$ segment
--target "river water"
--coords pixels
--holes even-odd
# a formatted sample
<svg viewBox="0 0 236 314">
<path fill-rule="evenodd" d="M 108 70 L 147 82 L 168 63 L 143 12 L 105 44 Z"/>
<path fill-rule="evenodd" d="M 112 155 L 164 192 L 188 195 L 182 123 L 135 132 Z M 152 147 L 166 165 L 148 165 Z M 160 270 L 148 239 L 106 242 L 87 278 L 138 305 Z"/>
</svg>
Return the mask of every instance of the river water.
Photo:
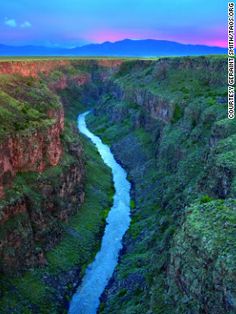
<svg viewBox="0 0 236 314">
<path fill-rule="evenodd" d="M 86 117 L 90 112 L 86 112 L 78 116 L 78 127 L 80 132 L 90 139 L 97 148 L 105 164 L 106 164 L 111 168 L 112 172 L 115 191 L 113 204 L 106 219 L 107 223 L 102 240 L 101 249 L 97 254 L 93 262 L 88 266 L 81 284 L 71 300 L 69 310 L 69 314 L 95 314 L 99 306 L 99 299 L 113 273 L 118 261 L 118 256 L 122 246 L 122 239 L 130 224 L 130 184 L 127 179 L 127 173 L 116 161 L 110 149 L 107 145 L 103 144 L 100 138 L 92 133 L 87 127 L 86 122 Z"/>
</svg>

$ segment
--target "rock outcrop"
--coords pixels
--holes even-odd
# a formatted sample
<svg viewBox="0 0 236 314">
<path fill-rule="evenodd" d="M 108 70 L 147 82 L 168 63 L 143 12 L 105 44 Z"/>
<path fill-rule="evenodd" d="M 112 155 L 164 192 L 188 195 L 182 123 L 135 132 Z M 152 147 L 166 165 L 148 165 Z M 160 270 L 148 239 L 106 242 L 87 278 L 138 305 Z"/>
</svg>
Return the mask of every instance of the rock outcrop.
<svg viewBox="0 0 236 314">
<path fill-rule="evenodd" d="M 66 167 L 56 178 L 48 176 L 34 175 L 35 179 L 31 186 L 32 191 L 28 194 L 24 192 L 22 196 L 9 200 L 7 204 L 2 204 L 0 208 L 0 224 L 1 228 L 0 239 L 0 272 L 7 273 L 13 273 L 17 271 L 21 271 L 30 267 L 45 264 L 44 254 L 45 250 L 52 248 L 60 239 L 63 229 L 61 228 L 60 221 L 67 221 L 70 216 L 75 213 L 83 202 L 84 198 L 83 186 L 84 170 L 84 166 L 82 160 L 82 152 L 81 148 L 78 144 L 72 151 L 77 161 Z"/>
<path fill-rule="evenodd" d="M 30 64 L 29 69 L 19 70 L 26 65 L 0 65 L 0 73 L 14 74 L 18 72 L 27 77 L 31 76 L 47 84 L 53 92 L 59 95 L 67 113 L 72 104 L 75 111 L 87 103 L 95 106 L 94 117 L 89 118 L 90 128 L 111 145 L 116 157 L 125 167 L 133 184 L 132 197 L 132 223 L 124 241 L 124 247 L 118 267 L 102 298 L 101 313 L 229 313 L 235 312 L 235 261 L 236 256 L 233 239 L 235 232 L 235 201 L 230 199 L 236 197 L 235 122 L 226 119 L 226 58 L 216 57 L 164 58 L 156 61 L 134 60 L 87 60 L 52 62 L 41 61 L 43 66 Z M 44 174 L 51 169 L 59 170 L 65 148 L 70 157 L 78 148 L 70 150 L 65 142 L 71 139 L 71 134 L 63 134 L 63 150 L 57 148 L 61 146 L 57 140 L 61 136 L 53 129 L 53 124 L 48 127 L 55 139 L 42 149 L 49 157 L 35 165 L 36 157 L 42 153 L 36 149 L 31 151 L 32 158 L 26 156 L 28 169 L 22 167 L 19 171 L 29 170 L 41 172 L 34 178 L 41 198 L 31 197 L 27 192 L 1 207 L 2 239 L 0 250 L 2 271 L 8 272 L 33 265 L 45 264 L 44 251 L 52 247 L 60 238 L 61 230 L 59 221 L 65 220 L 76 210 L 74 204 L 82 202 L 84 196 L 81 186 L 83 179 L 82 167 L 78 158 L 51 177 Z M 12 162 L 5 160 L 2 187 L 13 179 Z M 47 111 L 47 116 L 56 123 L 59 130 L 63 120 Z M 19 164 L 24 166 L 23 155 L 19 154 Z M 31 80 L 25 83 L 31 86 Z"/>
<path fill-rule="evenodd" d="M 226 77 L 226 63 L 224 58 L 201 58 L 185 58 L 163 59 L 156 62 L 136 61 L 122 65 L 113 80 L 107 82 L 100 102 L 94 111 L 95 117 L 90 119 L 90 128 L 110 144 L 117 159 L 127 170 L 132 181 L 134 205 L 131 226 L 124 240 L 124 248 L 117 268 L 101 299 L 100 313 L 210 313 L 235 313 L 235 284 L 232 279 L 235 275 L 235 246 L 232 239 L 235 234 L 235 178 L 236 174 L 235 151 L 235 121 L 227 120 Z"/>
<path fill-rule="evenodd" d="M 2 76 L 8 75 L 10 79 L 1 81 L 0 90 L 2 94 L 0 105 L 0 115 L 6 120 L 0 131 L 1 135 L 0 146 L 0 224 L 1 228 L 0 237 L 0 272 L 13 274 L 31 267 L 46 264 L 44 253 L 55 245 L 60 240 L 63 230 L 60 222 L 65 221 L 78 210 L 84 199 L 83 183 L 84 175 L 83 153 L 77 133 L 65 127 L 65 116 L 63 106 L 56 91 L 64 89 L 72 82 L 78 86 L 85 84 L 90 80 L 90 73 L 81 73 L 75 74 L 76 70 L 73 70 L 73 75 L 61 74 L 60 70 L 71 68 L 71 61 L 55 61 L 44 61 L 0 62 L 0 72 Z M 60 72 L 59 79 L 55 80 L 49 76 L 55 71 Z M 66 137 L 69 132 L 68 140 Z"/>
<path fill-rule="evenodd" d="M 23 76 L 28 77 L 33 77 L 37 78 L 41 74 L 45 74 L 47 75 L 52 72 L 52 71 L 62 67 L 65 67 L 70 65 L 70 61 L 64 60 L 55 60 L 51 61 L 45 60 L 46 61 L 37 60 L 35 61 L 8 61 L 4 62 L 4 61 L 0 62 L 0 73 L 9 75 L 14 74 Z"/>
<path fill-rule="evenodd" d="M 0 198 L 4 196 L 4 188 L 10 187 L 15 176 L 19 172 L 28 172 L 26 171 L 43 172 L 48 167 L 57 165 L 63 152 L 61 140 L 60 138 L 64 128 L 64 113 L 62 109 L 57 110 L 51 110 L 48 112 L 48 116 L 51 120 L 50 125 L 42 129 L 37 129 L 9 136 L 5 139 L 3 143 L 0 143 Z"/>
</svg>

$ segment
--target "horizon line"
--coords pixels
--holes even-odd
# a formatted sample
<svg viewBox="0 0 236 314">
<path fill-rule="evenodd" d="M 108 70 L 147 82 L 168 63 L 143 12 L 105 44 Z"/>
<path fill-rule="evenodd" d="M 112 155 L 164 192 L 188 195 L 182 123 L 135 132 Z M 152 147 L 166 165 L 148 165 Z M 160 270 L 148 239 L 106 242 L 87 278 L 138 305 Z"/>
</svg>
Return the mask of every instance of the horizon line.
<svg viewBox="0 0 236 314">
<path fill-rule="evenodd" d="M 26 44 L 16 45 L 1 43 L 0 41 L 0 46 L 5 46 L 17 48 L 25 47 L 29 46 L 34 47 L 38 47 L 52 49 L 61 49 L 72 50 L 78 48 L 80 48 L 91 45 L 102 45 L 106 43 L 110 43 L 113 44 L 118 42 L 127 41 L 161 41 L 174 43 L 183 45 L 188 46 L 203 46 L 215 48 L 227 49 L 227 46 L 221 46 L 205 44 L 197 43 L 185 43 L 177 41 L 164 39 L 157 39 L 151 38 L 141 39 L 137 39 L 125 38 L 123 39 L 114 41 L 106 40 L 102 42 L 93 42 L 85 44 L 80 45 L 66 46 L 57 45 L 57 44 L 49 46 L 50 45 L 36 44 Z"/>
</svg>

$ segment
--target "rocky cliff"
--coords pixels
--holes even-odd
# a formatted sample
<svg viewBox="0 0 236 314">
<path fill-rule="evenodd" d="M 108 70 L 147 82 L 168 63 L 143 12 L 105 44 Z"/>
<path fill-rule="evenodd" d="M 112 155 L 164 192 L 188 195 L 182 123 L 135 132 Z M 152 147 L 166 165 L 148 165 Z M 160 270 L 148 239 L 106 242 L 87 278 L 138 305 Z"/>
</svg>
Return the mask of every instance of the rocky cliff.
<svg viewBox="0 0 236 314">
<path fill-rule="evenodd" d="M 95 117 L 90 119 L 90 127 L 111 145 L 116 157 L 126 168 L 133 183 L 133 197 L 134 201 L 131 226 L 125 238 L 123 251 L 119 265 L 103 296 L 100 309 L 102 313 L 235 313 L 235 285 L 231 282 L 236 273 L 233 266 L 236 256 L 232 236 L 234 232 L 235 212 L 235 149 L 234 140 L 236 123 L 227 119 L 227 110 L 226 63 L 223 57 L 190 58 L 162 59 L 158 61 L 132 61 L 122 64 L 112 81 L 107 81 L 100 103 L 95 109 Z"/>
<path fill-rule="evenodd" d="M 9 135 L 3 141 L 0 145 L 0 167 L 1 171 L 0 176 L 0 198 L 4 196 L 4 188 L 10 187 L 14 178 L 17 173 L 31 171 L 42 173 L 48 166 L 57 166 L 62 154 L 62 146 L 60 137 L 63 131 L 64 125 L 64 113 L 62 109 L 50 110 L 47 117 L 51 120 L 49 124 L 45 129 L 35 128 L 28 132 Z"/>
<path fill-rule="evenodd" d="M 235 206 L 236 186 L 235 141 L 236 123 L 227 119 L 226 61 L 222 56 L 187 58 L 163 58 L 159 60 L 75 60 L 65 64 L 61 63 L 49 71 L 39 71 L 37 65 L 21 78 L 15 78 L 12 64 L 4 81 L 0 82 L 2 90 L 0 115 L 6 117 L 5 108 L 10 109 L 2 99 L 8 99 L 7 103 L 12 108 L 0 129 L 0 139 L 8 140 L 9 133 L 25 134 L 30 124 L 36 130 L 51 130 L 55 124 L 61 125 L 56 117 L 50 117 L 47 109 L 60 113 L 58 102 L 62 101 L 66 115 L 66 129 L 59 134 L 62 150 L 57 166 L 51 167 L 53 160 L 47 158 L 32 168 L 33 172 L 21 172 L 15 177 L 10 173 L 4 176 L 4 184 L 12 181 L 13 194 L 7 187 L 5 197 L 12 202 L 1 203 L 3 228 L 1 250 L 2 270 L 9 272 L 8 264 L 13 265 L 15 259 L 20 259 L 15 268 L 46 264 L 44 252 L 60 238 L 61 230 L 59 221 L 65 220 L 75 210 L 74 203 L 83 201 L 81 166 L 81 158 L 75 155 L 79 149 L 72 140 L 74 136 L 68 130 L 68 118 L 75 118 L 75 113 L 94 106 L 94 113 L 89 119 L 89 126 L 110 145 L 116 157 L 128 171 L 132 186 L 132 223 L 124 241 L 124 247 L 118 267 L 103 296 L 100 309 L 100 313 L 220 313 L 232 313 L 236 312 L 235 297 L 235 251 L 233 239 L 235 232 Z M 44 172 L 34 173 L 37 168 L 39 172 L 42 162 Z M 80 193 L 73 194 L 78 186 Z M 17 117 L 12 113 L 17 109 Z M 74 204 L 67 206 L 68 200 Z"/>
<path fill-rule="evenodd" d="M 47 75 L 53 71 L 53 70 L 57 70 L 58 68 L 65 67 L 70 65 L 70 62 L 65 60 L 52 60 L 54 61 L 47 60 L 43 61 L 41 60 L 38 60 L 34 61 L 5 61 L 7 62 L 1 61 L 0 64 L 0 73 L 9 75 L 10 74 L 20 75 L 26 77 L 37 77 L 42 73 Z"/>
<path fill-rule="evenodd" d="M 84 199 L 83 185 L 84 167 L 80 142 L 75 132 L 70 131 L 74 122 L 69 121 L 73 109 L 67 97 L 62 97 L 68 93 L 74 94 L 75 99 L 81 99 L 83 94 L 92 99 L 90 89 L 94 90 L 97 97 L 100 85 L 118 71 L 123 61 L 110 59 L 104 60 L 54 60 L 0 61 L 0 115 L 2 123 L 0 127 L 0 219 L 1 229 L 0 272 L 11 273 L 28 268 L 35 265 L 46 264 L 44 253 L 58 243 L 63 231 L 59 221 L 67 221 L 69 217 L 77 211 Z M 72 118 L 76 119 L 76 106 Z M 65 120 L 65 108 L 66 110 L 66 123 Z"/>
<path fill-rule="evenodd" d="M 44 252 L 52 248 L 60 240 L 63 230 L 59 221 L 67 221 L 70 216 L 76 212 L 84 200 L 83 181 L 84 170 L 81 161 L 81 149 L 79 148 L 76 153 L 77 162 L 66 168 L 56 179 L 52 176 L 48 175 L 46 179 L 39 176 L 34 176 L 34 182 L 24 182 L 24 187 L 20 186 L 23 190 L 27 185 L 31 187 L 31 191 L 23 194 L 1 206 L 1 216 L 0 220 L 1 232 L 0 261 L 0 271 L 4 273 L 13 273 L 27 269 L 33 266 L 43 266 L 48 263 L 44 257 Z"/>
<path fill-rule="evenodd" d="M 77 211 L 84 199 L 83 184 L 84 170 L 82 149 L 76 133 L 70 131 L 70 127 L 65 127 L 65 121 L 63 105 L 57 95 L 57 90 L 65 87 L 61 84 L 50 79 L 49 74 L 69 65 L 68 61 L 36 62 L 0 62 L 0 114 L 2 121 L 0 129 L 0 220 L 1 230 L 0 269 L 1 273 L 12 273 L 26 269 L 33 266 L 45 264 L 44 252 L 53 247 L 59 241 L 63 231 L 59 221 L 67 221 L 69 217 Z M 85 83 L 89 75 L 74 75 L 70 78 L 80 85 Z"/>
<path fill-rule="evenodd" d="M 86 60 L 74 61 L 66 60 L 24 61 L 0 62 L 1 86 L 1 117 L 4 121 L 0 131 L 1 140 L 0 143 L 0 198 L 4 197 L 4 189 L 11 186 L 14 179 L 17 173 L 31 171 L 42 172 L 48 167 L 58 165 L 63 150 L 61 142 L 61 136 L 63 132 L 64 124 L 64 111 L 60 103 L 55 94 L 72 86 L 78 89 L 78 97 L 84 85 L 89 85 L 92 81 L 92 76 L 98 68 L 103 70 L 96 76 L 104 80 L 119 67 L 122 61 L 112 60 L 99 60 L 98 62 Z M 40 77 L 44 82 L 44 87 L 42 88 L 39 83 Z M 16 75 L 19 76 L 17 80 Z"/>
</svg>

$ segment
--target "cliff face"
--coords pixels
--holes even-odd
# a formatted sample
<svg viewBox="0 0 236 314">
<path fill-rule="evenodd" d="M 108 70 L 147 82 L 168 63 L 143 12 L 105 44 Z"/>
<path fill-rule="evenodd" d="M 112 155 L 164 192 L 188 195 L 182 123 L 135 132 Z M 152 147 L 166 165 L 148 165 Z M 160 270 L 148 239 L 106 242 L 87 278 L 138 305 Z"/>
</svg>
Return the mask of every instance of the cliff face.
<svg viewBox="0 0 236 314">
<path fill-rule="evenodd" d="M 171 250 L 170 263 L 168 269 L 168 277 L 169 295 L 172 298 L 178 312 L 184 309 L 184 302 L 189 302 L 189 309 L 195 313 L 234 313 L 236 308 L 235 299 L 235 285 L 234 281 L 235 271 L 235 266 L 234 262 L 235 250 L 234 235 L 232 221 L 236 220 L 236 201 L 231 199 L 224 202 L 218 200 L 194 205 L 188 208 L 185 221 L 174 237 L 173 245 Z M 199 268 L 201 271 L 201 276 L 199 276 Z"/>
<path fill-rule="evenodd" d="M 102 298 L 100 313 L 122 313 L 126 312 L 149 313 L 229 313 L 235 312 L 235 284 L 231 283 L 235 275 L 235 246 L 232 241 L 234 232 L 235 208 L 234 199 L 236 195 L 235 184 L 235 141 L 236 123 L 227 119 L 227 110 L 226 63 L 224 58 L 208 57 L 190 58 L 162 59 L 156 62 L 148 61 L 136 61 L 124 63 L 112 79 L 106 82 L 104 93 L 89 122 L 89 127 L 111 145 L 117 159 L 125 166 L 133 183 L 133 195 L 134 203 L 131 226 L 125 238 L 123 251 L 119 265 Z"/>
<path fill-rule="evenodd" d="M 77 87 L 83 86 L 83 85 L 91 83 L 91 75 L 88 73 L 81 73 L 78 75 L 74 75 L 62 74 L 52 82 L 49 82 L 49 85 L 50 89 L 57 91 L 59 90 L 63 90 L 67 88 L 72 84 Z"/>
<path fill-rule="evenodd" d="M 84 170 L 81 161 L 81 151 L 80 147 L 77 153 L 78 162 L 73 164 L 65 169 L 57 179 L 57 182 L 49 176 L 46 181 L 36 176 L 33 191 L 33 198 L 28 195 L 23 195 L 4 206 L 1 206 L 1 215 L 0 219 L 1 233 L 0 258 L 0 272 L 13 274 L 17 271 L 21 271 L 33 266 L 43 266 L 47 263 L 44 257 L 44 251 L 52 248 L 60 239 L 63 230 L 60 225 L 59 221 L 67 221 L 70 216 L 76 212 L 84 200 L 83 183 Z"/>
<path fill-rule="evenodd" d="M 78 87 L 89 82 L 90 75 L 86 73 L 78 73 L 73 69 L 73 74 L 65 73 L 55 75 L 58 80 L 53 80 L 50 76 L 62 69 L 71 68 L 70 62 L 64 61 L 36 61 L 34 62 L 0 62 L 0 72 L 2 76 L 0 83 L 0 114 L 2 123 L 0 129 L 0 223 L 1 227 L 0 240 L 0 273 L 13 273 L 34 266 L 47 264 L 43 254 L 55 245 L 60 240 L 62 232 L 60 221 L 67 221 L 69 217 L 77 211 L 84 199 L 83 185 L 84 169 L 82 150 L 78 136 L 68 126 L 65 128 L 64 108 L 57 94 L 58 90 L 63 89 L 73 81 Z"/>
<path fill-rule="evenodd" d="M 53 71 L 61 67 L 65 67 L 70 65 L 70 62 L 65 60 L 43 61 L 37 60 L 35 61 L 12 61 L 0 62 L 0 73 L 9 75 L 11 74 L 15 74 L 27 77 L 33 77 L 37 78 L 42 73 L 47 75 Z"/>
<path fill-rule="evenodd" d="M 84 104 L 95 107 L 94 116 L 89 118 L 90 127 L 111 146 L 118 160 L 125 166 L 133 183 L 132 223 L 124 241 L 124 248 L 118 268 L 104 294 L 100 311 L 104 313 L 218 313 L 233 313 L 235 309 L 235 284 L 232 280 L 235 276 L 235 252 L 233 239 L 235 224 L 235 203 L 229 199 L 236 196 L 235 132 L 236 128 L 235 122 L 226 118 L 227 96 L 225 59 L 218 57 L 200 57 L 196 58 L 166 58 L 155 61 L 90 60 L 66 61 L 54 67 L 49 61 L 49 70 L 36 64 L 28 70 L 21 70 L 24 77 L 17 92 L 10 73 L 17 71 L 12 65 L 2 67 L 10 81 L 1 86 L 3 91 L 9 95 L 7 103 L 18 110 L 17 117 L 24 113 L 20 125 L 14 115 L 7 116 L 18 126 L 12 129 L 10 138 L 15 138 L 12 134 L 24 134 L 30 124 L 34 126 L 35 134 L 45 134 L 44 138 L 32 136 L 32 143 L 25 134 L 17 145 L 18 158 L 12 162 L 7 143 L 1 160 L 5 160 L 2 186 L 8 185 L 11 181 L 18 197 L 7 203 L 1 203 L 2 223 L 1 243 L 2 271 L 7 272 L 34 265 L 45 265 L 44 252 L 60 239 L 61 230 L 58 221 L 66 220 L 84 196 L 81 187 L 83 175 L 81 157 L 75 156 L 80 147 L 70 141 L 75 136 L 63 128 L 63 116 L 56 104 L 59 100 L 50 94 L 59 95 L 66 112 L 86 110 Z M 8 123 L 0 127 L 0 138 L 7 142 L 9 137 L 5 130 Z M 29 106 L 38 112 L 29 113 L 26 120 L 24 112 L 29 112 Z M 8 107 L 0 95 L 0 103 L 4 109 Z M 52 145 L 44 140 L 50 133 Z M 30 155 L 22 155 L 33 145 Z M 24 169 L 24 159 L 27 159 L 28 169 Z M 12 180 L 18 168 L 22 171 Z M 6 188 L 6 199 L 12 197 Z M 28 170 L 42 172 L 29 174 Z M 45 160 L 39 156 L 48 156 Z M 17 98 L 17 103 L 10 98 Z"/>
<path fill-rule="evenodd" d="M 24 61 L 0 62 L 0 73 L 5 79 L 0 81 L 0 90 L 3 94 L 0 100 L 0 114 L 2 119 L 6 125 L 2 125 L 0 132 L 0 200 L 4 195 L 4 190 L 12 185 L 15 175 L 20 172 L 25 172 L 29 171 L 42 172 L 49 167 L 58 165 L 63 152 L 61 137 L 63 133 L 64 125 L 64 111 L 61 103 L 56 95 L 58 91 L 67 89 L 71 85 L 78 89 L 91 82 L 91 74 L 87 69 L 89 63 L 85 61 L 78 62 L 66 61 L 67 60 L 41 61 Z M 110 65 L 105 62 L 105 68 Z M 93 67 L 97 67 L 96 63 Z"/>
<path fill-rule="evenodd" d="M 82 149 L 82 139 L 77 135 L 76 118 L 82 106 L 81 101 L 83 97 L 93 100 L 99 95 L 101 84 L 119 70 L 120 61 L 107 61 L 85 60 L 60 62 L 35 60 L 26 62 L 1 63 L 0 68 L 0 149 L 0 179 L 1 185 L 0 216 L 0 309 L 5 313 L 50 313 L 64 312 L 76 286 L 80 281 L 86 266 L 93 258 L 98 249 L 104 228 L 107 210 L 112 204 L 113 187 L 110 170 L 104 165 L 92 144 L 85 142 Z"/>
<path fill-rule="evenodd" d="M 58 163 L 62 154 L 62 146 L 60 138 L 64 127 L 64 111 L 61 109 L 48 112 L 48 117 L 52 120 L 51 125 L 47 127 L 43 130 L 37 129 L 28 132 L 24 134 L 16 134 L 8 137 L 0 145 L 0 198 L 4 196 L 4 187 L 10 187 L 15 176 L 19 172 L 28 172 L 26 171 L 43 172 L 48 166 L 56 166 Z"/>
<path fill-rule="evenodd" d="M 7 273 L 22 270 L 35 265 L 45 264 L 44 252 L 52 247 L 59 241 L 62 231 L 59 221 L 67 221 L 69 216 L 76 212 L 84 198 L 83 186 L 84 166 L 82 160 L 82 151 L 76 135 L 65 124 L 64 110 L 61 100 L 68 106 L 70 111 L 71 105 L 65 97 L 60 99 L 57 95 L 71 89 L 71 92 L 75 91 L 75 97 L 80 98 L 87 85 L 89 92 L 91 86 L 97 82 L 105 81 L 118 71 L 122 61 L 118 60 L 80 60 L 76 61 L 66 60 L 37 60 L 33 61 L 22 61 L 0 62 L 0 73 L 3 77 L 0 81 L 0 117 L 3 122 L 0 129 L 0 223 L 2 227 L 0 257 L 0 272 Z M 73 143 L 76 138 L 78 143 Z M 86 90 L 84 94 L 90 94 Z"/>
</svg>

